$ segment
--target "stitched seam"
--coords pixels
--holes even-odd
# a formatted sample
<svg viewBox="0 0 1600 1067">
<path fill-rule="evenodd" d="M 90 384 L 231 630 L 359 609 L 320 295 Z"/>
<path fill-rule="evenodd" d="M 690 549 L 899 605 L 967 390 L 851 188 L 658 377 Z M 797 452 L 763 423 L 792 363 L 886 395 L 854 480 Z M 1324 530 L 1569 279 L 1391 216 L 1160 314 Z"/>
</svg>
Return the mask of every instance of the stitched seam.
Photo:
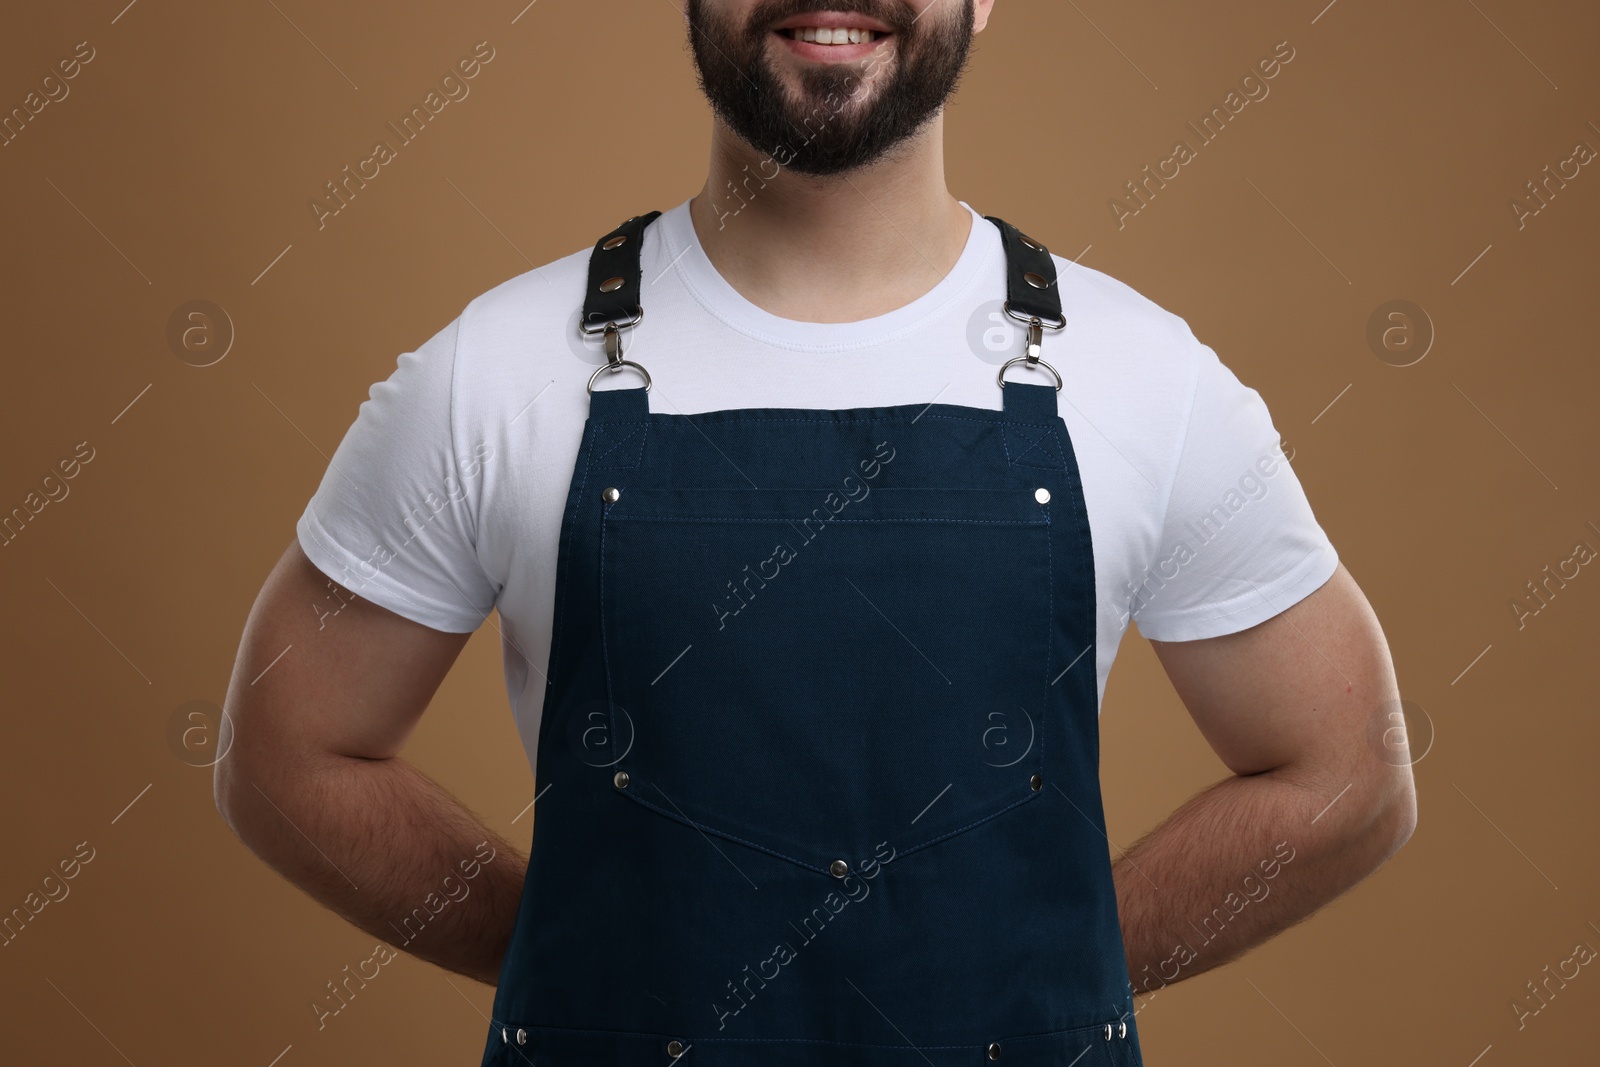
<svg viewBox="0 0 1600 1067">
<path fill-rule="evenodd" d="M 701 523 L 752 524 L 789 524 L 809 517 L 778 518 L 738 517 L 628 515 L 607 516 L 614 522 Z M 982 519 L 890 517 L 865 519 L 827 519 L 824 526 L 843 524 L 900 523 L 977 524 L 1015 526 L 1033 526 L 1048 525 L 1044 520 L 1010 519 Z"/>
<path fill-rule="evenodd" d="M 641 425 L 632 432 L 619 439 L 602 453 L 595 457 L 595 460 L 603 466 L 605 458 L 643 431 L 644 427 Z M 617 463 L 616 465 L 620 466 L 624 464 Z"/>
<path fill-rule="evenodd" d="M 1187 444 L 1198 394 L 1200 371 L 1199 358 L 1194 360 L 1194 372 L 1192 377 L 1189 403 L 1185 416 L 1183 429 L 1169 480 L 1167 493 L 1161 509 L 1162 516 L 1159 537 L 1164 537 L 1170 515 L 1171 503 L 1187 449 Z M 1163 540 L 1157 543 L 1156 551 L 1159 553 Z M 1198 339 L 1193 337 L 1191 330 L 1190 337 L 1198 344 Z"/>
<path fill-rule="evenodd" d="M 563 533 L 558 541 L 558 560 L 565 560 L 565 564 L 558 574 L 557 587 L 561 595 L 554 604 L 552 648 L 546 674 L 546 697 L 552 684 L 550 676 L 560 669 L 558 657 L 559 649 L 566 627 L 558 622 L 565 617 L 565 603 L 570 593 L 571 551 L 565 551 L 575 535 L 581 512 L 581 504 L 588 477 L 597 435 L 591 435 L 588 447 L 582 456 L 583 472 L 564 521 Z"/>
<path fill-rule="evenodd" d="M 704 418 L 709 422 L 732 422 L 741 424 L 767 422 L 825 422 L 843 426 L 868 424 L 873 422 L 916 421 L 922 418 L 981 423 L 985 425 L 1028 426 L 1050 430 L 1052 422 L 1011 417 L 996 409 L 990 417 L 963 416 L 926 413 L 927 406 L 906 405 L 917 408 L 917 414 L 885 408 L 830 409 L 845 413 L 855 413 L 860 417 L 847 419 L 797 416 L 749 418 L 737 413 L 744 411 L 762 409 L 720 409 L 716 411 L 682 414 L 653 412 L 648 415 L 649 420 L 691 420 Z M 637 416 L 592 417 L 593 422 L 601 425 L 637 423 Z"/>
<path fill-rule="evenodd" d="M 892 1049 L 909 1052 L 915 1049 L 904 1044 L 895 1044 L 831 1041 L 813 1038 L 703 1037 L 692 1037 L 694 1043 L 734 1045 L 747 1044 L 788 1044 L 823 1045 L 839 1047 Z M 669 1035 L 652 1032 L 608 1030 L 593 1028 L 563 1027 L 519 1022 L 509 1019 L 491 1019 L 491 1027 L 517 1027 L 533 1033 L 538 1032 L 557 1034 L 593 1034 L 611 1037 L 655 1041 L 666 1039 Z M 1002 1042 L 1046 1041 L 1079 1036 L 1099 1035 L 1107 1023 L 1103 1021 L 1087 1025 L 1034 1034 L 1004 1036 Z M 938 1050 L 983 1050 L 987 1042 L 967 1045 L 923 1045 L 915 1047 Z M 1120 1017 L 1106 1021 L 1118 1022 Z"/>
<path fill-rule="evenodd" d="M 766 853 L 817 873 L 831 874 L 826 868 L 815 865 L 709 824 L 701 823 L 660 806 L 626 789 L 622 794 L 634 802 L 674 820 L 706 833 L 710 833 Z M 903 848 L 896 853 L 897 857 L 912 854 L 990 821 L 1020 805 L 1037 799 L 1042 794 L 1030 792 L 1026 795 L 959 827 L 953 828 L 925 841 Z M 1042 746 L 1036 766 L 1042 766 Z"/>
<path fill-rule="evenodd" d="M 828 874 L 827 870 L 763 845 L 745 839 L 725 830 L 697 822 L 645 799 L 635 793 L 624 790 L 623 795 L 634 802 L 674 820 L 692 827 L 703 832 L 712 833 L 771 855 L 817 873 Z"/>
</svg>

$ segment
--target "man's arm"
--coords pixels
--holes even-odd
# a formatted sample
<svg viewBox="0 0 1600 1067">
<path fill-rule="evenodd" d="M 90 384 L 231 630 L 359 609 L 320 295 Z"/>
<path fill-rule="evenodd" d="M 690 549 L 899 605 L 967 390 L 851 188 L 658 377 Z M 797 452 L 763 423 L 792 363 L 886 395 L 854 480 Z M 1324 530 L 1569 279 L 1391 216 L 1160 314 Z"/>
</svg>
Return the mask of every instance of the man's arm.
<svg viewBox="0 0 1600 1067">
<path fill-rule="evenodd" d="M 1416 823 L 1413 777 L 1403 749 L 1385 759 L 1375 743 L 1400 705 L 1393 665 L 1380 625 L 1359 587 L 1341 563 L 1323 587 L 1274 617 L 1238 633 L 1190 642 L 1151 642 L 1158 658 L 1207 741 L 1235 774 L 1192 798 L 1112 864 L 1129 969 L 1137 994 L 1222 964 L 1313 913 L 1370 874 L 1406 842 Z"/>
<path fill-rule="evenodd" d="M 323 619 L 330 582 L 305 556 L 293 542 L 264 584 L 247 621 L 229 687 L 214 783 L 215 802 L 230 827 L 263 860 L 329 908 L 374 936 L 452 970 L 494 985 L 516 916 L 527 862 L 428 776 L 396 756 L 470 635 L 433 630 L 338 588 L 344 607 Z"/>
</svg>

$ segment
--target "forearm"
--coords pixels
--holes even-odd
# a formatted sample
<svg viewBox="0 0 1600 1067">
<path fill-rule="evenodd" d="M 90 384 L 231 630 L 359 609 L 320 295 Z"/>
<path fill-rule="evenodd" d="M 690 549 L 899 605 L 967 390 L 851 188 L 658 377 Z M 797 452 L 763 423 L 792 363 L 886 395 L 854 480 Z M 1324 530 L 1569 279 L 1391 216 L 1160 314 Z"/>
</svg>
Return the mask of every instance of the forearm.
<svg viewBox="0 0 1600 1067">
<path fill-rule="evenodd" d="M 1225 963 L 1313 913 L 1370 874 L 1400 845 L 1403 820 L 1390 804 L 1373 800 L 1354 784 L 1341 796 L 1339 786 L 1278 771 L 1227 778 L 1195 796 L 1112 864 L 1130 976 L 1136 994 L 1144 994 Z"/>
<path fill-rule="evenodd" d="M 225 818 L 247 846 L 282 875 L 356 926 L 390 944 L 450 970 L 494 985 L 516 916 L 527 861 L 434 781 L 401 758 L 371 759 L 323 755 L 296 759 L 270 771 L 237 767 L 218 780 Z"/>
</svg>

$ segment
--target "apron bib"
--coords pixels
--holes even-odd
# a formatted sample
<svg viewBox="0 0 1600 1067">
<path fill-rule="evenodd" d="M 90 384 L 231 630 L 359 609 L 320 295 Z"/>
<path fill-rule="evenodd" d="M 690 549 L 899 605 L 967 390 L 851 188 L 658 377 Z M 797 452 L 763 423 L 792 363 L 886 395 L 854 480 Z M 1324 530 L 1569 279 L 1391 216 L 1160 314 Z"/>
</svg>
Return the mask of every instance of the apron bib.
<svg viewBox="0 0 1600 1067">
<path fill-rule="evenodd" d="M 928 403 L 824 411 L 790 408 L 732 409 L 688 415 L 649 411 L 647 371 L 622 357 L 621 330 L 639 321 L 639 243 L 658 212 L 632 218 L 598 242 L 590 262 L 584 329 L 605 333 L 608 371 L 637 371 L 645 385 L 594 391 L 562 519 L 550 661 L 535 766 L 540 793 L 525 887 L 492 1009 L 483 1067 L 1142 1065 L 1101 808 L 1092 539 L 1077 464 L 1056 400 L 1060 376 L 1038 357 L 1043 331 L 1062 327 L 1056 271 L 1049 253 L 997 217 L 1007 255 L 1009 313 L 1027 325 L 1028 350 L 1000 369 L 1003 409 Z M 1004 380 L 1018 363 L 1056 377 L 1053 386 Z"/>
</svg>

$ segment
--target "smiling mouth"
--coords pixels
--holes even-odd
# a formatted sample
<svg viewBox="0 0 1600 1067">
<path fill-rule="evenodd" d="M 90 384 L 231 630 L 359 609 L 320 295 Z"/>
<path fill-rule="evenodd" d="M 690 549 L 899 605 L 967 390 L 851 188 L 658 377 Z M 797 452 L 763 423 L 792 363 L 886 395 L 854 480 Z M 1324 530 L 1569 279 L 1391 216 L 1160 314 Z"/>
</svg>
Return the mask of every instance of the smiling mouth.
<svg viewBox="0 0 1600 1067">
<path fill-rule="evenodd" d="M 837 46 L 863 44 L 869 44 L 890 34 L 865 28 L 852 28 L 842 27 L 836 28 L 802 26 L 777 30 L 778 34 L 791 40 L 827 46 Z"/>
</svg>

